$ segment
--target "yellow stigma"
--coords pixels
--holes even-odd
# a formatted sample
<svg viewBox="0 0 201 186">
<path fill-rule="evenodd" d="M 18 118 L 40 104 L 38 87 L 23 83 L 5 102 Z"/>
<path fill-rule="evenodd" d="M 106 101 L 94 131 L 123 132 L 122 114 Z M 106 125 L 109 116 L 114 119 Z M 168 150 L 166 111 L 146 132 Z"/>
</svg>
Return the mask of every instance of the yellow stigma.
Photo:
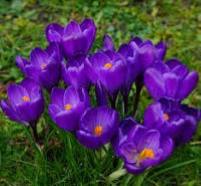
<svg viewBox="0 0 201 186">
<path fill-rule="evenodd" d="M 72 105 L 70 104 L 66 104 L 65 107 L 66 110 L 70 110 L 72 107 Z"/>
<path fill-rule="evenodd" d="M 148 148 L 147 148 L 143 149 L 143 150 L 139 155 L 139 161 L 141 161 L 148 158 L 154 158 L 155 155 L 154 154 L 153 150 Z"/>
<path fill-rule="evenodd" d="M 24 102 L 28 102 L 29 101 L 29 97 L 25 96 L 23 96 L 22 99 Z"/>
<path fill-rule="evenodd" d="M 42 63 L 41 66 L 42 71 L 46 66 L 46 63 Z"/>
<path fill-rule="evenodd" d="M 169 119 L 169 115 L 165 113 L 164 116 L 165 120 L 168 121 Z"/>
<path fill-rule="evenodd" d="M 94 134 L 97 136 L 100 136 L 102 133 L 103 127 L 101 125 L 97 125 L 94 130 Z"/>
<path fill-rule="evenodd" d="M 106 63 L 104 66 L 104 68 L 108 69 L 112 68 L 113 65 L 110 63 Z"/>
</svg>

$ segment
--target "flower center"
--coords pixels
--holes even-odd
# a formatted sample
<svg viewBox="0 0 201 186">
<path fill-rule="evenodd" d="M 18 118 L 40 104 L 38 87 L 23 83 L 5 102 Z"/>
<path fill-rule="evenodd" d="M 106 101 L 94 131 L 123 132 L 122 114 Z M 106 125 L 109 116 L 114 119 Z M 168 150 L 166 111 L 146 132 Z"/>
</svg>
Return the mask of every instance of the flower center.
<svg viewBox="0 0 201 186">
<path fill-rule="evenodd" d="M 29 97 L 25 96 L 23 96 L 22 99 L 24 102 L 28 102 L 29 101 Z"/>
<path fill-rule="evenodd" d="M 102 133 L 103 127 L 101 125 L 97 125 L 94 130 L 94 134 L 97 136 L 100 136 Z"/>
<path fill-rule="evenodd" d="M 145 149 L 144 148 L 142 152 L 141 150 L 141 153 L 139 155 L 139 161 L 141 161 L 148 158 L 154 158 L 155 155 L 152 149 L 146 148 Z"/>
<path fill-rule="evenodd" d="M 104 68 L 108 69 L 112 68 L 113 65 L 110 63 L 106 63 L 104 66 Z"/>
<path fill-rule="evenodd" d="M 165 120 L 168 121 L 169 120 L 169 116 L 166 112 L 164 115 Z"/>
<path fill-rule="evenodd" d="M 46 66 L 46 63 L 42 63 L 41 66 L 42 71 Z"/>
<path fill-rule="evenodd" d="M 70 104 L 66 104 L 65 107 L 66 110 L 70 110 L 72 107 L 72 105 Z"/>
</svg>

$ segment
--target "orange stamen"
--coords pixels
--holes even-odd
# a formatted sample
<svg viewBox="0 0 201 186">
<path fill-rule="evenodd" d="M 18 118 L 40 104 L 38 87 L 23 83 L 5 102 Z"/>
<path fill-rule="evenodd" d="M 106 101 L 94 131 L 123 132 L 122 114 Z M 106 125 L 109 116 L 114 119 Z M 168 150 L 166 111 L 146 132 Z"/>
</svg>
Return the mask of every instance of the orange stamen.
<svg viewBox="0 0 201 186">
<path fill-rule="evenodd" d="M 104 66 L 104 68 L 108 69 L 112 68 L 113 65 L 110 63 L 106 63 Z"/>
<path fill-rule="evenodd" d="M 42 71 L 46 66 L 46 63 L 42 63 L 41 66 Z"/>
<path fill-rule="evenodd" d="M 97 125 L 94 130 L 94 134 L 97 136 L 100 136 L 102 133 L 103 127 L 101 125 Z"/>
<path fill-rule="evenodd" d="M 165 113 L 164 116 L 165 120 L 168 121 L 169 119 L 169 115 Z"/>
<path fill-rule="evenodd" d="M 141 161 L 148 158 L 154 158 L 155 155 L 152 149 L 146 148 L 144 149 L 143 150 L 139 155 L 139 161 Z"/>
<path fill-rule="evenodd" d="M 65 107 L 66 110 L 70 110 L 72 107 L 72 105 L 70 104 L 66 104 Z"/>
<path fill-rule="evenodd" d="M 29 97 L 25 96 L 22 97 L 22 98 L 24 102 L 28 102 L 29 101 Z"/>
</svg>

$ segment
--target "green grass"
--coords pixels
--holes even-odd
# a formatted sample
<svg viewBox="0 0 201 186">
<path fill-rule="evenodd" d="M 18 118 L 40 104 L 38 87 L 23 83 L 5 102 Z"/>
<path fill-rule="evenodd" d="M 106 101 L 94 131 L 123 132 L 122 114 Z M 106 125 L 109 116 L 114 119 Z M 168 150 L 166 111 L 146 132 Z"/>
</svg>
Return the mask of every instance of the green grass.
<svg viewBox="0 0 201 186">
<path fill-rule="evenodd" d="M 44 33 L 45 26 L 49 23 L 56 22 L 62 24 L 63 26 L 73 19 L 80 22 L 86 17 L 94 18 L 97 28 L 97 36 L 91 52 L 96 51 L 101 45 L 102 37 L 107 33 L 112 37 L 117 48 L 123 42 L 128 42 L 131 37 L 137 35 L 145 39 L 150 39 L 155 43 L 162 40 L 167 42 L 168 48 L 166 59 L 177 57 L 192 70 L 196 69 L 201 76 L 201 2 L 197 0 L 190 1 L 186 0 L 180 1 L 167 0 L 149 1 L 126 1 L 116 2 L 115 0 L 107 1 L 70 1 L 62 0 L 58 1 L 54 0 L 50 1 L 24 0 L 26 1 L 15 0 L 11 1 L 1 0 L 0 7 L 0 99 L 6 97 L 5 89 L 7 84 L 14 82 L 19 82 L 23 79 L 23 75 L 17 68 L 15 64 L 15 56 L 18 54 L 28 58 L 31 49 L 37 46 L 44 48 L 47 44 Z M 197 130 L 196 134 L 191 142 L 178 148 L 170 159 L 158 166 L 150 169 L 143 174 L 138 176 L 127 174 L 115 180 L 109 182 L 108 177 L 111 173 L 117 170 L 121 167 L 122 161 L 115 158 L 114 154 L 110 146 L 104 149 L 97 151 L 88 150 L 80 145 L 76 140 L 74 135 L 60 130 L 56 126 L 47 115 L 47 113 L 44 113 L 38 124 L 38 128 L 43 150 L 40 152 L 33 142 L 30 131 L 21 125 L 11 121 L 0 111 L 0 185 L 17 186 L 25 185 L 36 186 L 85 185 L 114 185 L 173 186 L 196 186 L 201 185 L 201 125 Z M 201 108 L 201 80 L 196 89 L 184 102 L 195 107 Z M 151 101 L 144 88 L 142 99 L 139 107 L 140 113 L 137 117 L 140 119 L 147 103 Z"/>
</svg>

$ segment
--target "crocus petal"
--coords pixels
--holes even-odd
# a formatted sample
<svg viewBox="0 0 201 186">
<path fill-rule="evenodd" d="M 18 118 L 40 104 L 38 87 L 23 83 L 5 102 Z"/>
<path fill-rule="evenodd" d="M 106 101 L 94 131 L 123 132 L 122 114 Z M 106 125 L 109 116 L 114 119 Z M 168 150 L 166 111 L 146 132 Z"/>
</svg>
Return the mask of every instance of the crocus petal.
<svg viewBox="0 0 201 186">
<path fill-rule="evenodd" d="M 51 104 L 48 106 L 48 110 L 49 114 L 55 123 L 56 123 L 56 117 L 57 113 L 60 113 L 58 112 L 63 111 L 56 105 Z"/>
<path fill-rule="evenodd" d="M 53 24 L 49 24 L 46 28 L 46 37 L 49 42 L 60 42 L 62 38 L 64 28 L 58 24 L 54 23 Z"/>
<path fill-rule="evenodd" d="M 126 60 L 128 57 L 133 55 L 133 50 L 130 45 L 126 44 L 122 44 L 119 49 L 118 52 L 119 53 L 120 53 Z"/>
<path fill-rule="evenodd" d="M 132 117 L 128 117 L 130 118 L 127 118 L 122 121 L 118 130 L 118 132 L 113 139 L 112 144 L 114 150 L 117 157 L 121 156 L 120 155 L 119 148 L 122 143 L 127 139 L 128 135 L 128 134 L 137 123 Z"/>
<path fill-rule="evenodd" d="M 30 78 L 35 80 L 37 83 L 41 85 L 40 79 L 41 69 L 40 70 L 37 66 L 29 65 L 27 67 L 26 65 L 25 72 L 26 76 Z"/>
<path fill-rule="evenodd" d="M 153 103 L 147 107 L 147 108 L 144 115 L 144 122 L 143 120 L 144 126 L 145 126 L 149 128 L 156 128 L 161 127 L 161 123 L 162 125 L 165 121 L 165 120 L 161 106 L 159 102 L 155 102 Z"/>
<path fill-rule="evenodd" d="M 6 115 L 11 119 L 11 120 L 16 121 L 20 123 L 22 123 L 26 125 L 27 125 L 29 124 L 20 120 L 22 119 L 20 119 L 15 111 L 14 109 L 13 111 L 13 109 L 6 101 L 2 99 L 0 103 L 0 106 L 5 114 Z"/>
<path fill-rule="evenodd" d="M 188 68 L 184 65 L 179 65 L 177 66 L 172 69 L 172 73 L 173 73 L 179 77 L 181 79 L 183 79 L 188 73 Z"/>
<path fill-rule="evenodd" d="M 71 22 L 67 24 L 64 30 L 64 37 L 71 37 L 71 35 L 77 35 L 81 33 L 81 29 L 78 23 L 74 21 L 71 21 Z"/>
<path fill-rule="evenodd" d="M 30 63 L 27 61 L 29 60 L 27 60 L 22 57 L 18 55 L 17 55 L 15 59 L 17 65 L 20 70 L 24 73 L 25 71 L 25 66 Z"/>
<path fill-rule="evenodd" d="M 24 103 L 23 98 L 25 96 L 29 98 L 29 96 L 26 90 L 26 89 L 19 85 L 13 85 L 15 84 L 9 86 L 7 91 L 8 93 L 8 98 L 12 106 L 12 107 L 16 108 L 17 105 L 22 104 Z"/>
<path fill-rule="evenodd" d="M 179 84 L 180 82 L 178 76 L 177 76 L 173 73 L 166 73 L 164 74 L 163 75 L 164 80 L 166 89 L 166 94 L 169 98 L 170 97 L 174 98 L 178 90 Z"/>
<path fill-rule="evenodd" d="M 165 56 L 167 48 L 166 43 L 164 42 L 159 42 L 156 46 L 156 47 L 158 50 L 158 59 L 159 59 L 163 60 Z"/>
<path fill-rule="evenodd" d="M 77 129 L 79 121 L 79 117 L 78 117 L 76 112 L 72 112 L 74 111 L 72 110 L 68 111 L 63 111 L 57 114 L 55 118 L 57 124 L 59 128 L 63 129 L 61 130 L 69 131 L 73 131 Z"/>
<path fill-rule="evenodd" d="M 181 62 L 176 58 L 172 58 L 174 59 L 171 59 L 165 62 L 167 63 L 164 64 L 168 65 L 169 68 L 172 69 L 179 65 L 181 65 Z"/>
<path fill-rule="evenodd" d="M 178 96 L 180 99 L 181 100 L 188 96 L 196 86 L 198 82 L 199 78 L 199 76 L 197 72 L 195 71 L 193 71 L 189 73 L 182 82 L 180 87 L 180 91 L 178 92 Z"/>
<path fill-rule="evenodd" d="M 137 149 L 141 152 L 144 148 L 149 148 L 153 150 L 157 149 L 159 147 L 160 143 L 160 135 L 159 131 L 155 130 L 149 130 L 142 138 L 140 142 L 139 141 Z"/>
<path fill-rule="evenodd" d="M 116 61 L 114 65 L 111 69 L 107 69 L 103 68 L 100 70 L 100 81 L 101 83 L 108 92 L 114 92 L 121 88 L 121 87 L 125 81 L 126 77 L 126 66 L 124 62 L 119 60 L 120 61 Z"/>
<path fill-rule="evenodd" d="M 168 137 L 163 137 L 165 138 L 162 138 L 161 142 L 161 146 L 163 150 L 163 155 L 161 159 L 162 161 L 164 160 L 171 155 L 174 149 L 174 140 L 173 142 L 172 138 Z"/>
<path fill-rule="evenodd" d="M 21 87 L 22 85 L 27 91 L 29 95 L 31 95 L 33 91 L 37 91 L 34 89 L 40 90 L 40 88 L 37 83 L 33 80 L 29 78 L 25 78 L 21 83 Z M 35 97 L 37 97 L 36 95 Z"/>
<path fill-rule="evenodd" d="M 133 164 L 126 163 L 125 166 L 126 170 L 131 173 L 134 174 L 140 174 L 142 173 L 147 169 L 142 167 L 137 166 L 133 166 Z"/>
<path fill-rule="evenodd" d="M 81 130 L 78 130 L 76 134 L 77 136 L 77 138 L 80 143 L 88 148 L 92 149 L 96 149 L 101 147 L 104 143 L 105 142 L 102 142 L 101 138 L 96 137 L 92 135 L 91 134 Z"/>
<path fill-rule="evenodd" d="M 106 34 L 103 39 L 103 50 L 109 50 L 114 51 L 115 50 L 113 42 L 110 36 Z"/>
<path fill-rule="evenodd" d="M 80 54 L 86 54 L 87 52 L 87 46 L 88 48 L 87 43 L 88 45 L 87 40 L 82 34 L 76 37 L 71 37 L 63 38 L 62 45 L 63 52 L 66 58 L 67 58 Z"/>
<path fill-rule="evenodd" d="M 60 108 L 64 108 L 64 103 L 62 98 L 63 98 L 65 91 L 66 90 L 62 90 L 64 89 L 54 87 L 51 92 L 51 103 L 60 107 Z"/>
<path fill-rule="evenodd" d="M 93 20 L 88 18 L 87 18 L 81 23 L 80 27 L 83 33 L 83 34 L 87 40 L 88 42 L 86 43 L 88 43 L 86 51 L 88 52 L 90 49 L 92 45 L 95 38 L 96 32 L 96 27 Z"/>
<path fill-rule="evenodd" d="M 133 38 L 132 38 L 130 42 L 135 42 L 137 45 L 138 46 L 143 42 L 141 38 L 137 36 Z"/>
<path fill-rule="evenodd" d="M 32 65 L 37 66 L 40 68 L 41 68 L 42 63 L 46 63 L 48 60 L 48 54 L 40 48 L 36 48 L 34 49 L 33 49 L 30 55 L 30 60 Z"/>
<path fill-rule="evenodd" d="M 73 105 L 76 105 L 80 102 L 79 91 L 75 89 L 75 88 L 71 86 L 72 87 L 67 87 L 69 88 L 65 91 L 64 96 L 64 104 L 69 104 L 69 103 Z"/>
<path fill-rule="evenodd" d="M 145 85 L 147 89 L 151 95 L 152 96 L 156 99 L 157 99 L 163 96 L 164 94 L 165 96 L 165 85 L 164 80 L 162 74 L 158 71 L 152 68 L 150 68 L 145 72 L 144 79 Z"/>
<path fill-rule="evenodd" d="M 59 64 L 54 61 L 50 63 L 49 62 L 45 69 L 41 72 L 39 77 L 39 81 L 44 88 L 49 89 L 58 84 L 60 77 L 60 69 L 61 71 L 60 66 L 61 68 L 60 64 Z M 51 74 L 51 76 L 48 75 Z"/>
</svg>

